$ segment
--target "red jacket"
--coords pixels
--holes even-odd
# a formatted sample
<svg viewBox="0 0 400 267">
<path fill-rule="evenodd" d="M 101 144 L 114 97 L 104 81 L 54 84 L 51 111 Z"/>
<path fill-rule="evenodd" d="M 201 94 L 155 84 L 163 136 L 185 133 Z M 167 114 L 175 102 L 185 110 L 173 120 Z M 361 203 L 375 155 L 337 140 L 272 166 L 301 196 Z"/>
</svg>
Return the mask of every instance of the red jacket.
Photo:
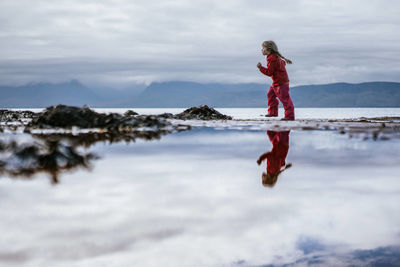
<svg viewBox="0 0 400 267">
<path fill-rule="evenodd" d="M 269 54 L 267 57 L 267 67 L 262 67 L 261 66 L 260 71 L 264 74 L 271 77 L 273 81 L 272 86 L 277 86 L 285 84 L 289 82 L 289 80 L 287 72 L 285 67 L 286 63 L 283 59 L 282 59 L 276 54 Z"/>
</svg>

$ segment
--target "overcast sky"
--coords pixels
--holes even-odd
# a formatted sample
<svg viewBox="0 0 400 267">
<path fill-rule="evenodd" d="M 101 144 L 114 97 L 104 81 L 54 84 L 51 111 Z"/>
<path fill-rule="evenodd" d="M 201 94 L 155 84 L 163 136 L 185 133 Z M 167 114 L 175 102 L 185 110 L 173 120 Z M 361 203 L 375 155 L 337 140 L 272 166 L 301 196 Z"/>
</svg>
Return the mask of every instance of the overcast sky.
<svg viewBox="0 0 400 267">
<path fill-rule="evenodd" d="M 134 83 L 150 83 L 154 81 L 182 80 L 204 82 L 269 82 L 266 77 L 259 73 L 256 65 L 259 61 L 265 64 L 265 58 L 261 54 L 261 43 L 265 40 L 275 40 L 282 54 L 295 63 L 287 68 L 292 85 L 340 82 L 393 81 L 400 82 L 400 0 L 337 0 L 333 1 L 307 0 L 278 1 L 250 0 L 210 1 L 162 0 L 0 0 L 0 84 L 21 84 L 40 81 L 57 82 L 77 79 L 88 85 L 101 85 L 119 87 Z"/>
</svg>

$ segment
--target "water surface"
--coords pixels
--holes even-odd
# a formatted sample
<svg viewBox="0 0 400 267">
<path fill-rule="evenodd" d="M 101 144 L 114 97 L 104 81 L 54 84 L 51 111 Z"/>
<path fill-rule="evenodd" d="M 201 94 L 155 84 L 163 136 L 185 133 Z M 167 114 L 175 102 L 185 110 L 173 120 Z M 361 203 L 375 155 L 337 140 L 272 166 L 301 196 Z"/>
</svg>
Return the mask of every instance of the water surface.
<svg viewBox="0 0 400 267">
<path fill-rule="evenodd" d="M 134 143 L 97 143 L 87 150 L 102 157 L 94 162 L 92 171 L 81 169 L 60 174 L 60 184 L 52 185 L 47 174 L 38 174 L 33 180 L 13 179 L 3 175 L 0 180 L 0 226 L 3 230 L 0 242 L 0 263 L 6 266 L 233 266 L 306 265 L 361 266 L 383 263 L 387 266 L 395 266 L 400 264 L 400 179 L 400 144 L 397 139 L 376 141 L 350 138 L 333 131 L 292 131 L 288 134 L 289 148 L 283 161 L 291 166 L 279 174 L 273 188 L 262 185 L 262 175 L 267 172 L 267 160 L 263 161 L 259 167 L 256 162 L 260 155 L 272 150 L 273 146 L 266 131 L 218 130 L 211 128 L 198 128 L 193 130 L 167 135 L 159 140 L 147 141 L 138 140 Z"/>
</svg>

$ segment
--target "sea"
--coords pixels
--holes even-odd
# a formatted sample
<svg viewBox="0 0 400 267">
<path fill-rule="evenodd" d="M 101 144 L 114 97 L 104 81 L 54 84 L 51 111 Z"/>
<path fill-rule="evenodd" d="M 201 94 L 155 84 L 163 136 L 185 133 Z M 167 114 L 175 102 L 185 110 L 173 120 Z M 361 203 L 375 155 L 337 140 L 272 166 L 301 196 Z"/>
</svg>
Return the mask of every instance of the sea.
<svg viewBox="0 0 400 267">
<path fill-rule="evenodd" d="M 273 129 L 236 129 L 201 126 L 188 131 L 176 132 L 152 140 L 138 139 L 134 141 L 104 141 L 77 148 L 79 152 L 96 154 L 88 168 L 80 168 L 60 173 L 57 184 L 52 183 L 48 173 L 39 173 L 30 178 L 16 177 L 0 172 L 0 266 L 226 266 L 400 266 L 400 138 L 375 139 L 351 136 L 330 130 L 295 130 L 278 132 Z M 296 108 L 296 119 L 338 119 L 368 117 L 400 117 L 400 108 Z M 216 108 L 220 112 L 242 120 L 263 119 L 266 109 L 234 109 Z M 185 109 L 109 109 L 95 108 L 98 112 L 123 112 L 133 110 L 140 114 L 179 113 Z M 28 134 L 20 133 L 0 133 L 1 140 L 24 137 Z"/>
</svg>

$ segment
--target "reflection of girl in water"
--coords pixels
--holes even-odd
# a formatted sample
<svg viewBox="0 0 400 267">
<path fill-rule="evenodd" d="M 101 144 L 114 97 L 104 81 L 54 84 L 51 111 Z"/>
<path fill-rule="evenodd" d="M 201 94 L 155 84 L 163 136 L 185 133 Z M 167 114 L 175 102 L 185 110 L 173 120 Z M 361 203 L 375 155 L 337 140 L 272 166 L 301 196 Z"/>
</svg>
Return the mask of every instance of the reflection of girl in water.
<svg viewBox="0 0 400 267">
<path fill-rule="evenodd" d="M 261 155 L 257 161 L 259 166 L 263 160 L 267 159 L 267 173 L 263 172 L 262 177 L 262 183 L 264 186 L 273 187 L 277 181 L 279 174 L 292 165 L 285 163 L 286 157 L 288 153 L 289 147 L 289 135 L 290 131 L 283 131 L 279 132 L 273 131 L 267 131 L 267 134 L 273 146 L 272 150 Z"/>
</svg>

